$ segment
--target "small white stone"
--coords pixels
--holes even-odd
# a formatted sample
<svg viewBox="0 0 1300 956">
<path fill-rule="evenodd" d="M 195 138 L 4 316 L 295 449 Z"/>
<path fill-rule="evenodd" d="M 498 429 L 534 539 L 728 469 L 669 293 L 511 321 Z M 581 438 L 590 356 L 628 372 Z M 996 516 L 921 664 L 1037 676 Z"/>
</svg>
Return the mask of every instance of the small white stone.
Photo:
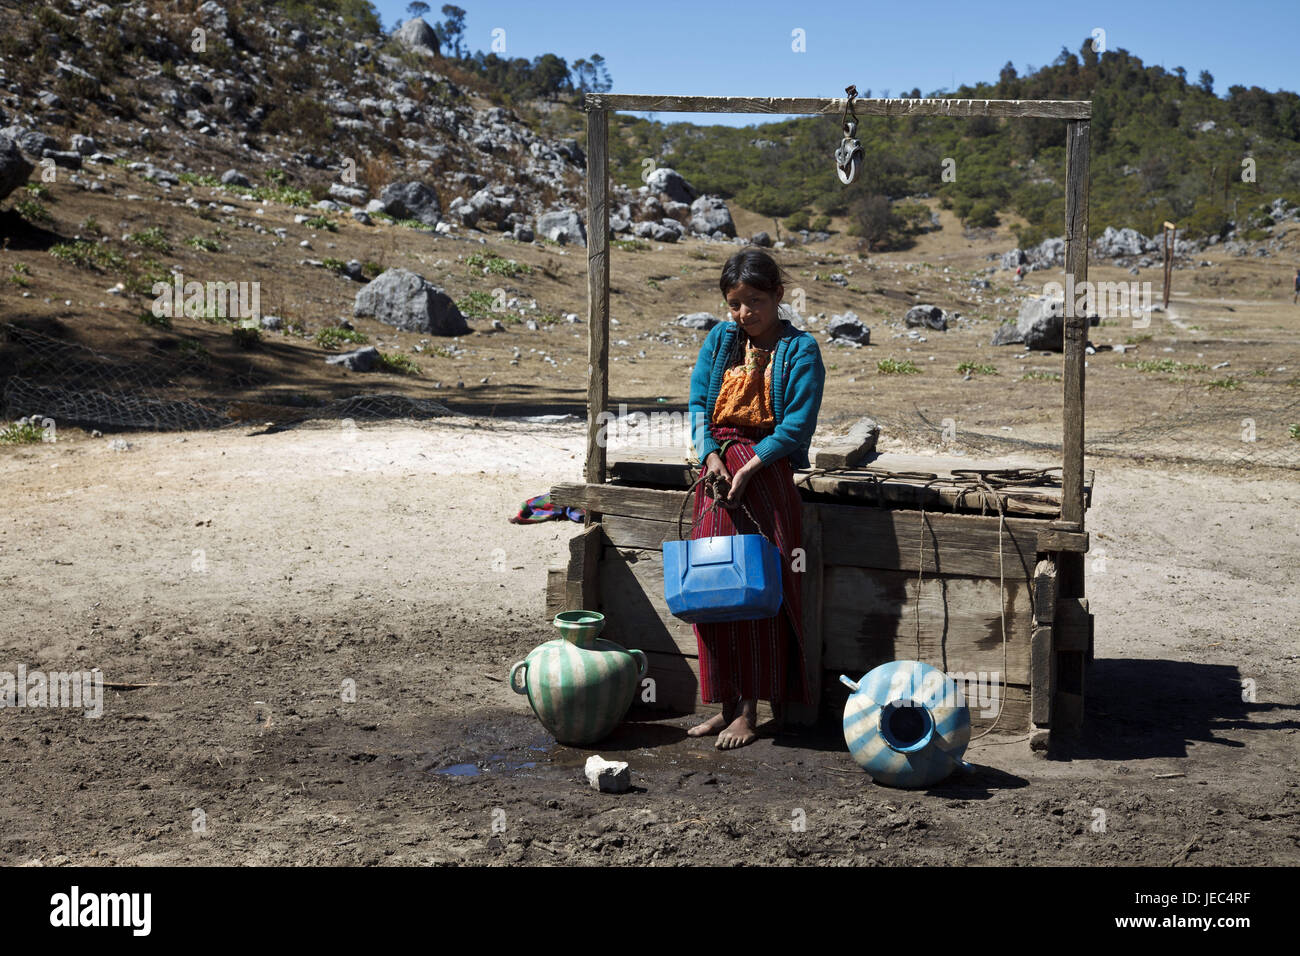
<svg viewBox="0 0 1300 956">
<path fill-rule="evenodd" d="M 625 762 L 607 761 L 598 755 L 594 755 L 588 758 L 585 767 L 585 775 L 592 787 L 602 792 L 617 793 L 627 792 L 631 785 L 629 764 Z"/>
</svg>

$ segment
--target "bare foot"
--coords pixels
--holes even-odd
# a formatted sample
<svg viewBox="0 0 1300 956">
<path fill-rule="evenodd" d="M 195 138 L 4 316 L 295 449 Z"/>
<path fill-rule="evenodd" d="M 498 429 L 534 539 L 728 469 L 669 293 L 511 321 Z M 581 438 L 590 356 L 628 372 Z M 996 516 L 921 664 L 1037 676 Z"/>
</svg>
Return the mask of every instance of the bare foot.
<svg viewBox="0 0 1300 956">
<path fill-rule="evenodd" d="M 687 734 L 692 737 L 698 737 L 717 734 L 727 723 L 726 719 L 721 712 L 700 723 L 688 729 Z"/>
<path fill-rule="evenodd" d="M 740 701 L 739 712 L 733 721 L 721 732 L 715 745 L 719 749 L 734 749 L 745 745 L 756 739 L 756 699 L 746 699 Z"/>
</svg>

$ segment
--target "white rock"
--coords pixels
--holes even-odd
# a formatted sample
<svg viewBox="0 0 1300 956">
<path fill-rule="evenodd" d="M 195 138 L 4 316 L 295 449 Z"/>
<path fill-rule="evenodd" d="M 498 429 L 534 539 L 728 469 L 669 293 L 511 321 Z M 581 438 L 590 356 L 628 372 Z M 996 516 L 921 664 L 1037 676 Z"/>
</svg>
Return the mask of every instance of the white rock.
<svg viewBox="0 0 1300 956">
<path fill-rule="evenodd" d="M 594 755 L 588 758 L 585 767 L 585 775 L 592 787 L 602 792 L 621 793 L 628 790 L 631 782 L 629 764 L 625 762 L 607 761 L 598 755 Z"/>
</svg>

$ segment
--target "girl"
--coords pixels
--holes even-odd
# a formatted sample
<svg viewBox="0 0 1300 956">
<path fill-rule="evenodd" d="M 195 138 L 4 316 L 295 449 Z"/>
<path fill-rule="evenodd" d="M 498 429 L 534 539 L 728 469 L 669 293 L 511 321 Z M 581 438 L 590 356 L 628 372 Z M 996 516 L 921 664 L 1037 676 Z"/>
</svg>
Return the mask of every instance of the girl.
<svg viewBox="0 0 1300 956">
<path fill-rule="evenodd" d="M 696 488 L 691 537 L 760 533 L 755 520 L 782 554 L 783 605 L 771 619 L 693 625 L 697 637 L 702 700 L 723 703 L 723 712 L 688 730 L 690 736 L 718 735 L 717 748 L 728 749 L 745 745 L 756 738 L 756 701 L 812 703 L 803 664 L 801 616 L 801 575 L 792 568 L 791 551 L 801 543 L 801 499 L 793 481 L 793 469 L 809 467 L 808 450 L 820 407 L 825 373 L 815 338 L 780 316 L 777 309 L 784 293 L 781 270 L 770 255 L 754 247 L 733 254 L 723 267 L 719 285 L 733 321 L 716 324 L 704 341 L 691 380 L 690 399 L 692 442 L 702 464 L 703 481 Z M 739 506 L 744 501 L 753 520 Z"/>
</svg>

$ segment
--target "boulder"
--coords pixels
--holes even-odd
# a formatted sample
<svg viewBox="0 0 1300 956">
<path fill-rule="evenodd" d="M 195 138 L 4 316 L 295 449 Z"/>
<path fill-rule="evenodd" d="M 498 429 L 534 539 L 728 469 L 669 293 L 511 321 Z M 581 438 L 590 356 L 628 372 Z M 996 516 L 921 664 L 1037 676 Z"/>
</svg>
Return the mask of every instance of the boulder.
<svg viewBox="0 0 1300 956">
<path fill-rule="evenodd" d="M 845 313 L 833 315 L 827 324 L 826 329 L 828 337 L 833 341 L 849 343 L 858 346 L 869 344 L 869 328 L 864 325 L 853 311 L 849 311 Z"/>
<path fill-rule="evenodd" d="M 337 200 L 354 205 L 362 204 L 368 200 L 368 190 L 363 186 L 345 185 L 341 183 L 335 182 L 329 186 L 328 195 Z"/>
<path fill-rule="evenodd" d="M 586 246 L 586 231 L 576 212 L 570 209 L 545 213 L 538 218 L 536 230 L 542 237 L 564 244 L 572 243 Z"/>
<path fill-rule="evenodd" d="M 11 192 L 26 182 L 34 170 L 34 166 L 24 158 L 17 144 L 8 136 L 0 134 L 0 200 L 4 199 Z"/>
<path fill-rule="evenodd" d="M 225 171 L 220 178 L 222 185 L 231 185 L 240 188 L 251 188 L 251 183 L 246 176 L 232 168 Z"/>
<path fill-rule="evenodd" d="M 765 231 L 760 231 L 752 236 L 750 240 L 751 245 L 759 247 L 771 247 L 772 240 L 769 234 Z"/>
<path fill-rule="evenodd" d="M 389 183 L 380 194 L 384 211 L 397 219 L 413 219 L 430 226 L 436 226 L 441 218 L 441 206 L 437 194 L 429 187 L 423 183 L 415 181 Z"/>
<path fill-rule="evenodd" d="M 1093 252 L 1100 258 L 1112 258 L 1138 256 L 1147 251 L 1152 251 L 1158 246 L 1155 241 L 1145 237 L 1133 228 L 1116 229 L 1109 225 L 1093 243 Z"/>
<path fill-rule="evenodd" d="M 904 317 L 904 322 L 907 327 L 924 327 L 936 330 L 942 331 L 947 329 L 947 317 L 942 309 L 933 305 L 918 305 L 909 309 Z"/>
<path fill-rule="evenodd" d="M 396 268 L 384 272 L 358 292 L 354 304 L 354 316 L 370 316 L 404 331 L 415 331 L 446 336 L 465 334 L 469 331 L 465 318 L 448 295 L 440 288 L 432 285 L 423 277 L 406 269 Z"/>
<path fill-rule="evenodd" d="M 736 236 L 735 226 L 725 201 L 717 196 L 701 196 L 692 203 L 691 227 L 693 231 L 709 235 L 720 232 L 729 238 Z"/>
<path fill-rule="evenodd" d="M 650 190 L 667 195 L 673 201 L 689 204 L 693 203 L 701 194 L 673 169 L 666 167 L 658 167 L 651 172 L 645 181 Z"/>
<path fill-rule="evenodd" d="M 366 372 L 372 370 L 379 362 L 379 351 L 373 346 L 366 346 L 360 349 L 325 358 L 326 364 L 341 365 L 352 371 Z"/>
<path fill-rule="evenodd" d="M 405 22 L 392 35 L 397 42 L 411 50 L 431 56 L 436 56 L 439 45 L 436 33 L 422 17 L 415 17 Z"/>
<path fill-rule="evenodd" d="M 684 327 L 702 330 L 709 330 L 720 321 L 711 312 L 702 311 L 694 313 L 678 315 L 677 320 L 678 324 Z"/>
<path fill-rule="evenodd" d="M 1059 352 L 1063 351 L 1063 331 L 1064 299 L 1046 296 L 1038 296 L 1022 303 L 1013 331 L 1005 325 L 996 331 L 992 344 L 1002 345 L 1020 342 L 1028 349 Z"/>
</svg>

